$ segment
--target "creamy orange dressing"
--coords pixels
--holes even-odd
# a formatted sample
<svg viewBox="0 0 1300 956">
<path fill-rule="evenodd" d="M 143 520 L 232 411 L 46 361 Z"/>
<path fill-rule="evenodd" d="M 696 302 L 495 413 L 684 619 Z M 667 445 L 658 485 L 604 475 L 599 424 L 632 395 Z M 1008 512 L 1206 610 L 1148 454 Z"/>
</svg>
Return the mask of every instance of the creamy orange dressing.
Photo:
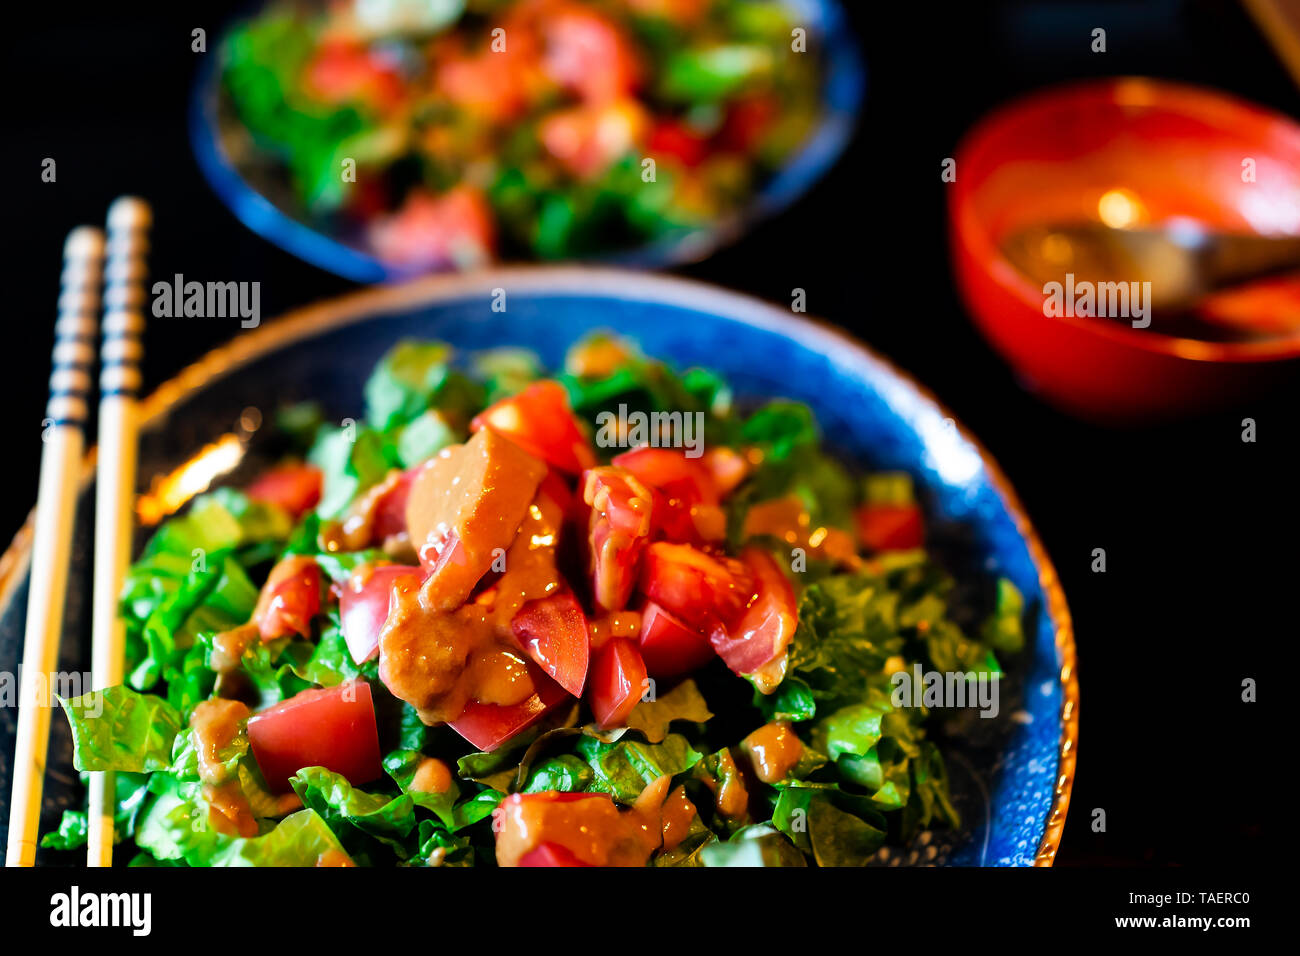
<svg viewBox="0 0 1300 956">
<path fill-rule="evenodd" d="M 334 521 L 323 524 L 319 533 L 319 543 L 326 552 L 348 552 L 361 550 L 370 545 L 373 538 L 375 520 L 382 500 L 402 481 L 403 471 L 396 469 L 389 471 L 383 480 L 366 490 L 353 503 L 340 521 Z"/>
<path fill-rule="evenodd" d="M 803 745 L 787 721 L 768 723 L 752 733 L 742 742 L 742 748 L 749 757 L 759 779 L 766 783 L 773 784 L 785 779 L 802 758 Z"/>
<path fill-rule="evenodd" d="M 494 586 L 491 619 L 503 635 L 510 633 L 510 623 L 521 608 L 530 601 L 546 597 L 558 591 L 562 584 L 556 556 L 564 516 L 559 505 L 546 495 L 538 495 L 527 510 L 514 539 L 504 557 L 505 570 Z"/>
<path fill-rule="evenodd" d="M 242 732 L 250 715 L 248 707 L 240 701 L 216 698 L 197 703 L 190 720 L 191 736 L 197 754 L 200 778 L 204 783 L 217 784 L 225 782 L 229 775 L 220 757 L 220 751 L 230 746 Z"/>
<path fill-rule="evenodd" d="M 317 859 L 315 865 L 317 867 L 355 867 L 356 865 L 346 853 L 338 849 L 329 849 L 320 854 Z"/>
<path fill-rule="evenodd" d="M 453 780 L 450 769 L 447 764 L 437 758 L 427 757 L 422 757 L 415 773 L 409 785 L 409 789 L 423 793 L 432 794 L 443 794 L 450 790 Z"/>
<path fill-rule="evenodd" d="M 672 779 L 665 774 L 646 787 L 631 809 L 620 812 L 613 800 L 600 796 L 551 800 L 542 795 L 514 794 L 502 802 L 497 820 L 496 855 L 500 866 L 516 866 L 525 855 L 543 843 L 558 843 L 586 864 L 597 866 L 644 866 L 651 855 L 662 843 L 662 809 Z"/>
<path fill-rule="evenodd" d="M 203 784 L 203 794 L 209 805 L 209 823 L 220 833 L 247 837 L 257 835 L 258 825 L 238 780 L 223 764 L 219 753 L 231 745 L 243 730 L 250 713 L 246 705 L 238 701 L 215 698 L 197 704 L 190 719 L 191 738 L 197 753 L 199 776 Z"/>
<path fill-rule="evenodd" d="M 590 645 L 593 650 L 601 648 L 610 638 L 633 638 L 639 635 L 641 627 L 641 616 L 639 612 L 625 610 L 593 618 L 589 623 Z"/>
<path fill-rule="evenodd" d="M 208 823 L 218 832 L 228 836 L 253 837 L 258 835 L 259 828 L 248 801 L 237 779 L 232 779 L 220 784 L 204 784 L 202 788 L 203 795 L 209 805 Z"/>
<path fill-rule="evenodd" d="M 536 690 L 509 625 L 524 603 L 556 593 L 562 582 L 556 563 L 556 552 L 563 516 L 559 506 L 545 495 L 539 495 L 528 509 L 505 556 L 505 570 L 492 587 L 473 602 L 449 611 L 430 606 L 428 591 L 410 583 L 398 583 L 394 604 L 380 636 L 380 677 L 393 694 L 413 705 L 426 725 L 456 720 L 471 701 L 502 705 L 518 704 Z"/>
<path fill-rule="evenodd" d="M 294 791 L 275 797 L 275 806 L 276 804 L 275 816 L 283 816 L 302 808 L 303 805 L 300 797 Z"/>
<path fill-rule="evenodd" d="M 727 819 L 738 820 L 746 815 L 748 808 L 748 794 L 733 758 L 729 750 L 724 749 L 720 755 L 717 776 L 721 778 L 721 783 L 710 774 L 701 774 L 707 786 L 714 792 L 716 810 Z"/>
<path fill-rule="evenodd" d="M 697 814 L 696 808 L 688 797 L 684 786 L 678 786 L 666 800 L 662 809 L 662 851 L 667 852 L 673 850 L 685 839 Z"/>
<path fill-rule="evenodd" d="M 261 637 L 257 623 L 250 622 L 227 631 L 219 633 L 213 638 L 210 665 L 215 672 L 223 675 L 237 670 L 249 645 Z"/>
<path fill-rule="evenodd" d="M 748 510 L 743 527 L 743 537 L 770 536 L 802 549 L 812 555 L 830 560 L 847 567 L 857 568 L 861 563 L 854 540 L 846 531 L 824 526 L 813 527 L 810 515 L 798 495 L 789 495 L 784 497 L 757 503 Z"/>
<path fill-rule="evenodd" d="M 471 655 L 492 641 L 494 631 L 487 625 L 483 607 L 470 605 L 448 612 L 426 608 L 422 603 L 417 583 L 400 581 L 395 584 L 390 611 L 379 637 L 379 676 L 391 693 L 415 707 L 423 722 L 430 725 L 453 720 L 460 716 L 470 699 L 470 688 L 462 678 Z"/>
<path fill-rule="evenodd" d="M 504 549 L 511 546 L 534 501 L 538 487 L 548 470 L 545 464 L 488 427 L 477 432 L 463 445 L 446 447 L 415 472 L 405 512 L 411 541 L 424 565 L 432 569 L 423 586 L 423 603 L 432 609 L 449 610 L 461 606 Z"/>
<path fill-rule="evenodd" d="M 631 357 L 628 347 L 620 340 L 611 336 L 604 336 L 576 345 L 570 349 L 565 363 L 566 371 L 575 376 L 602 379 L 607 377 L 625 365 Z"/>
<path fill-rule="evenodd" d="M 518 654 L 498 646 L 480 651 L 472 657 L 464 675 L 473 689 L 471 693 L 474 699 L 482 703 L 506 706 L 513 705 L 527 699 L 534 692 L 534 685 L 529 675 L 525 660 Z"/>
</svg>

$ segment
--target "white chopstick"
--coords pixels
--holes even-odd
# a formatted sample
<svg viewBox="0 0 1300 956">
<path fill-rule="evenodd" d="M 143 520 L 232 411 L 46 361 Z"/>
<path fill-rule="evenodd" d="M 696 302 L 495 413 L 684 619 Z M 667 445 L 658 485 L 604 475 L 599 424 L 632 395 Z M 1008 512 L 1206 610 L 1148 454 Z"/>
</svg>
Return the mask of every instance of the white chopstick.
<svg viewBox="0 0 1300 956">
<path fill-rule="evenodd" d="M 125 630 L 117 608 L 130 558 L 138 444 L 138 395 L 141 376 L 145 259 L 151 212 L 144 200 L 122 196 L 109 209 L 99 408 L 92 639 L 92 667 L 94 687 L 102 689 L 123 683 Z M 114 843 L 115 785 L 113 771 L 90 773 L 89 790 L 87 866 L 111 867 Z"/>
<path fill-rule="evenodd" d="M 104 241 L 101 231 L 86 226 L 72 230 L 65 244 L 49 399 L 44 427 L 27 611 L 6 862 L 6 866 L 33 866 L 35 859 L 53 700 L 52 692 L 62 628 L 78 479 L 84 448 L 84 427 L 87 416 Z"/>
</svg>

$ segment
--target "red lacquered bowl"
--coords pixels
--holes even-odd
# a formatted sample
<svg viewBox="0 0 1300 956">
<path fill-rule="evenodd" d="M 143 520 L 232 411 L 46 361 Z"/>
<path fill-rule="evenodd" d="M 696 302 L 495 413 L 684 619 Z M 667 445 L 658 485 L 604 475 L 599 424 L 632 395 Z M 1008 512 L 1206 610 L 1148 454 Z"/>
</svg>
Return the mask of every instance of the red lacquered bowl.
<svg viewBox="0 0 1300 956">
<path fill-rule="evenodd" d="M 1059 87 L 1015 102 L 982 119 L 959 146 L 949 212 L 954 265 L 961 293 L 981 332 L 1036 391 L 1064 410 L 1098 421 L 1150 420 L 1205 410 L 1238 400 L 1300 372 L 1300 334 L 1219 343 L 1175 337 L 1105 319 L 1044 316 L 1044 290 L 1005 260 L 999 244 L 1021 228 L 1048 223 L 1099 221 L 1101 197 L 1118 190 L 1135 199 L 1133 225 L 1157 224 L 1175 217 L 1190 217 L 1216 230 L 1300 235 L 1300 125 L 1281 115 L 1210 90 L 1133 77 Z M 1242 180 L 1245 159 L 1254 159 L 1254 183 Z"/>
</svg>

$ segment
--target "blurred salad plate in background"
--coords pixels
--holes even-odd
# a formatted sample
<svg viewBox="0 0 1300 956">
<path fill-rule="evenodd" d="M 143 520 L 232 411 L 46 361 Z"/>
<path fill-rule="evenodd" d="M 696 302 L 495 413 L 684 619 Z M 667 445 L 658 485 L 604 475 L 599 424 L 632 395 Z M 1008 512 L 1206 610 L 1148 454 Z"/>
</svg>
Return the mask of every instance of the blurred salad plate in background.
<svg viewBox="0 0 1300 956">
<path fill-rule="evenodd" d="M 250 228 L 307 260 L 355 280 L 376 281 L 518 260 L 606 259 L 646 267 L 696 259 L 797 197 L 834 161 L 850 134 L 863 93 L 863 67 L 832 0 L 411 0 L 270 4 L 230 28 L 200 80 L 192 103 L 191 134 L 199 165 L 220 196 Z"/>
</svg>

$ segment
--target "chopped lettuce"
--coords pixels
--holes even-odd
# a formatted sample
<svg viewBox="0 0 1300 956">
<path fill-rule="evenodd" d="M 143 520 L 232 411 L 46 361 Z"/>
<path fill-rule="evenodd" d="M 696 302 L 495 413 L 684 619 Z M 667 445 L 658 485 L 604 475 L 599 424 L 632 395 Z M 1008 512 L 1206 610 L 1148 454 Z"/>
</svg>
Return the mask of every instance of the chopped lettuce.
<svg viewBox="0 0 1300 956">
<path fill-rule="evenodd" d="M 172 764 L 173 745 L 184 724 L 182 714 L 161 697 L 139 693 L 125 686 L 116 686 L 60 701 L 70 723 L 74 746 L 74 766 L 81 771 L 120 771 L 143 772 L 169 769 Z"/>
</svg>

